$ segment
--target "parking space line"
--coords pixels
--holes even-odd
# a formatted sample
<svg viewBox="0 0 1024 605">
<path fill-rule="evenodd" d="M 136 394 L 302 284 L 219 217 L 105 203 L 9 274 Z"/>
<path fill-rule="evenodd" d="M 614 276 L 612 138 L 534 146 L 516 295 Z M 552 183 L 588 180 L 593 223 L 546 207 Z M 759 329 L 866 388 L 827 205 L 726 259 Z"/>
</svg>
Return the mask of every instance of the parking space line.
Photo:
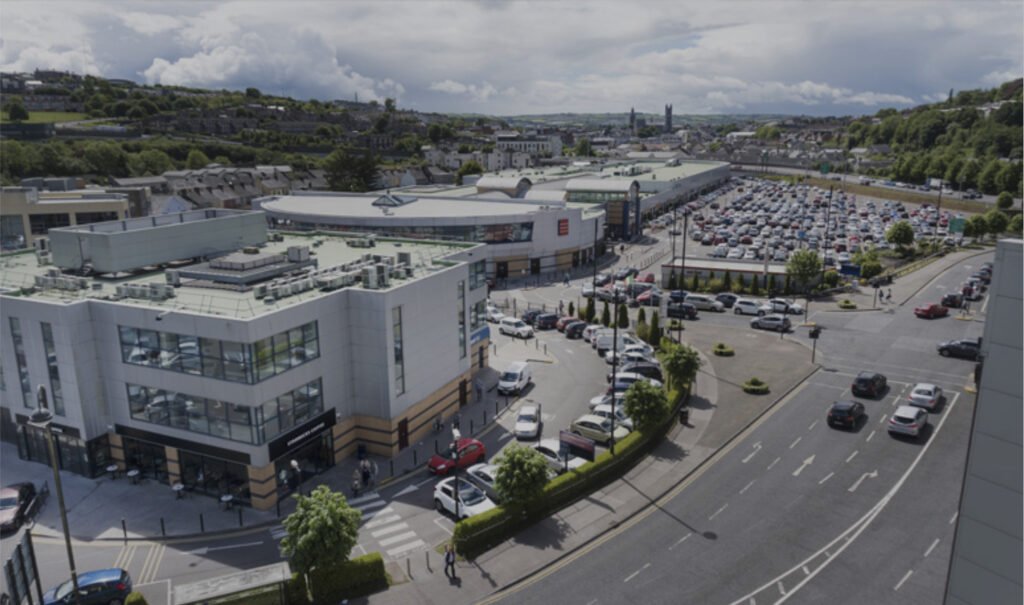
<svg viewBox="0 0 1024 605">
<path fill-rule="evenodd" d="M 785 596 L 786 592 L 783 585 L 781 581 L 777 581 L 777 587 L 779 591 L 780 595 Z"/>
<path fill-rule="evenodd" d="M 940 540 L 939 538 L 935 538 L 933 542 L 925 552 L 923 557 L 928 557 L 937 545 L 939 544 Z"/>
<path fill-rule="evenodd" d="M 742 494 L 750 488 L 755 482 L 755 480 L 751 480 L 746 486 L 739 491 L 739 494 Z"/>
<path fill-rule="evenodd" d="M 860 450 L 856 450 L 846 459 L 846 463 L 849 463 L 852 459 L 856 457 L 859 451 Z"/>
<path fill-rule="evenodd" d="M 893 590 L 898 591 L 905 582 L 912 575 L 913 571 L 912 569 L 906 572 L 906 573 L 901 579 L 895 586 Z"/>
<path fill-rule="evenodd" d="M 782 458 L 778 457 L 767 467 L 767 470 L 769 470 L 777 464 L 781 459 Z"/>
<path fill-rule="evenodd" d="M 448 521 L 444 518 L 434 518 L 434 524 L 450 535 L 453 535 L 453 530 L 448 528 L 443 524 L 438 521 Z"/>
<path fill-rule="evenodd" d="M 866 437 L 866 442 L 870 442 L 873 437 L 874 436 L 876 431 L 874 430 L 873 429 L 867 438 Z"/>
<path fill-rule="evenodd" d="M 728 507 L 728 503 L 726 503 L 713 513 L 708 519 L 709 521 L 712 520 L 722 512 Z"/>
<path fill-rule="evenodd" d="M 819 485 L 823 484 L 831 478 L 834 474 L 834 472 L 831 472 L 818 482 Z"/>
</svg>

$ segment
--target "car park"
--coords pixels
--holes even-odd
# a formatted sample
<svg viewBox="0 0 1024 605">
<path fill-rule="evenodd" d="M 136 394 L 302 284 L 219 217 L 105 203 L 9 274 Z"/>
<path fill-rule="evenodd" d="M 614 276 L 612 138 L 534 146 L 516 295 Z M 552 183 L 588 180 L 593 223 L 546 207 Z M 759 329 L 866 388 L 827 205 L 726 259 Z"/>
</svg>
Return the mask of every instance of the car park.
<svg viewBox="0 0 1024 605">
<path fill-rule="evenodd" d="M 479 488 L 495 503 L 499 503 L 501 498 L 497 488 L 496 481 L 498 466 L 493 464 L 480 463 L 467 468 L 465 477 Z"/>
<path fill-rule="evenodd" d="M 890 434 L 900 434 L 914 437 L 918 437 L 924 428 L 928 423 L 928 412 L 921 408 L 908 405 L 902 405 L 898 407 L 889 420 L 887 429 Z"/>
<path fill-rule="evenodd" d="M 854 401 L 835 401 L 829 409 L 827 416 L 827 424 L 831 427 L 855 428 L 860 421 L 865 415 L 865 408 L 862 403 Z"/>
<path fill-rule="evenodd" d="M 980 344 L 978 341 L 966 340 L 952 340 L 940 343 L 937 347 L 939 354 L 945 357 L 954 357 L 971 360 L 976 360 L 980 352 Z"/>
<path fill-rule="evenodd" d="M 740 298 L 733 303 L 733 312 L 738 315 L 742 314 L 749 315 L 758 315 L 761 305 L 762 304 L 752 299 Z"/>
<path fill-rule="evenodd" d="M 459 481 L 457 477 L 450 477 L 437 483 L 434 490 L 434 503 L 437 511 L 455 516 L 460 520 L 465 519 L 492 510 L 496 507 L 495 503 L 489 499 L 483 491 L 472 482 L 464 479 Z M 457 480 L 458 496 L 455 494 Z"/>
<path fill-rule="evenodd" d="M 125 604 L 132 591 L 132 581 L 128 572 L 120 568 L 111 568 L 98 570 L 81 572 L 77 574 L 78 601 L 74 598 L 75 585 L 71 579 L 51 589 L 44 594 L 42 601 L 44 605 L 74 605 L 78 603 L 82 605 L 94 605 Z"/>
<path fill-rule="evenodd" d="M 516 439 L 534 439 L 539 438 L 541 431 L 542 418 L 540 404 L 530 404 L 521 406 L 516 416 L 513 433 Z"/>
<path fill-rule="evenodd" d="M 887 387 L 887 379 L 884 375 L 874 372 L 861 371 L 855 378 L 851 386 L 852 395 L 859 396 L 876 398 L 883 395 Z"/>
<path fill-rule="evenodd" d="M 0 532 L 8 532 L 17 530 L 27 520 L 32 503 L 36 496 L 36 490 L 34 484 L 27 482 L 7 486 L 0 490 Z"/>
<path fill-rule="evenodd" d="M 791 330 L 791 323 L 788 317 L 777 314 L 769 314 L 756 317 L 751 319 L 750 324 L 752 328 L 785 332 Z"/>
<path fill-rule="evenodd" d="M 914 315 L 920 318 L 931 319 L 948 316 L 948 309 L 947 307 L 937 303 L 929 303 L 914 308 Z"/>
<path fill-rule="evenodd" d="M 486 450 L 483 443 L 474 438 L 462 438 L 457 442 L 458 457 L 454 456 L 456 450 L 451 445 L 444 455 L 434 454 L 429 460 L 427 466 L 428 472 L 435 475 L 446 476 L 456 467 L 456 459 L 459 468 L 465 468 L 484 461 L 486 457 Z"/>
<path fill-rule="evenodd" d="M 918 383 L 913 388 L 908 396 L 907 401 L 908 405 L 920 407 L 933 411 L 939 404 L 942 400 L 943 394 L 941 387 L 928 383 Z"/>
<path fill-rule="evenodd" d="M 625 426 L 617 425 L 613 428 L 610 420 L 591 414 L 586 414 L 574 420 L 570 427 L 570 432 L 577 435 L 585 437 L 599 443 L 607 445 L 613 438 L 616 442 L 626 437 L 630 431 Z"/>
<path fill-rule="evenodd" d="M 568 454 L 564 457 L 560 455 L 561 449 L 561 444 L 559 440 L 555 439 L 544 439 L 531 447 L 543 456 L 550 469 L 557 473 L 562 473 L 567 470 L 574 470 L 584 465 L 587 461 L 574 455 Z"/>
<path fill-rule="evenodd" d="M 520 319 L 505 317 L 499 323 L 499 333 L 519 338 L 528 339 L 534 335 L 533 328 Z"/>
</svg>

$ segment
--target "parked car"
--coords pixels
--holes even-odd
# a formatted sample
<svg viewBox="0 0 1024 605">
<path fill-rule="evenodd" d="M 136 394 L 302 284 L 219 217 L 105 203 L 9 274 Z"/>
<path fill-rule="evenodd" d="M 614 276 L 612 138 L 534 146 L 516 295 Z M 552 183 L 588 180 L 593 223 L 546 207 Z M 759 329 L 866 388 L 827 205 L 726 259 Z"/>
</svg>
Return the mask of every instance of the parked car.
<svg viewBox="0 0 1024 605">
<path fill-rule="evenodd" d="M 132 590 L 132 581 L 128 572 L 120 567 L 78 573 L 77 580 L 81 605 L 106 605 L 114 603 L 124 603 Z M 44 593 L 42 601 L 44 605 L 71 605 L 75 603 L 73 592 L 74 587 L 72 581 L 68 580 Z"/>
<path fill-rule="evenodd" d="M 627 417 L 622 405 L 615 405 L 613 414 L 612 405 L 604 404 L 591 408 L 590 413 L 603 418 L 610 419 L 614 416 L 616 426 L 621 425 L 632 431 L 634 428 L 634 424 L 631 418 Z"/>
<path fill-rule="evenodd" d="M 649 272 L 640 276 L 640 277 L 636 280 L 640 282 L 653 284 L 656 283 L 656 277 L 654 273 Z"/>
<path fill-rule="evenodd" d="M 942 305 L 949 308 L 953 308 L 957 309 L 962 308 L 964 300 L 962 294 L 952 293 L 947 293 L 942 297 L 941 302 Z"/>
<path fill-rule="evenodd" d="M 522 321 L 523 321 L 529 325 L 534 325 L 536 317 L 542 313 L 542 310 L 538 309 L 531 309 L 524 312 L 521 317 Z"/>
<path fill-rule="evenodd" d="M 624 363 L 618 370 L 617 374 L 625 374 L 630 373 L 639 374 L 658 381 L 663 381 L 663 375 L 661 367 L 657 363 L 649 361 L 638 361 L 640 362 Z M 612 377 L 612 372 L 607 373 L 607 382 L 611 383 Z"/>
<path fill-rule="evenodd" d="M 486 312 L 486 318 L 488 322 L 493 323 L 498 323 L 505 318 L 505 315 L 495 307 L 488 306 Z"/>
<path fill-rule="evenodd" d="M 654 361 L 650 357 L 641 351 L 637 350 L 629 351 L 620 351 L 616 354 L 614 350 L 610 350 L 603 356 L 608 365 L 642 362 L 647 362 Z"/>
<path fill-rule="evenodd" d="M 465 468 L 484 461 L 486 457 L 486 450 L 483 443 L 473 438 L 462 438 L 458 442 L 457 446 L 459 454 L 458 459 L 458 468 Z M 429 473 L 437 475 L 446 476 L 455 468 L 456 460 L 454 453 L 454 448 L 450 446 L 444 454 L 435 454 L 429 459 L 427 467 Z"/>
<path fill-rule="evenodd" d="M 852 383 L 851 388 L 853 395 L 876 398 L 881 396 L 885 392 L 887 385 L 887 378 L 883 375 L 879 373 L 863 371 L 859 373 Z"/>
<path fill-rule="evenodd" d="M 669 294 L 669 298 L 671 302 L 679 303 L 684 301 L 688 293 L 683 290 L 672 290 Z"/>
<path fill-rule="evenodd" d="M 791 314 L 798 315 L 803 314 L 804 311 L 802 306 L 794 302 L 782 299 L 770 299 L 760 306 L 759 313 L 763 314 L 776 313 Z"/>
<path fill-rule="evenodd" d="M 534 328 L 540 330 L 549 330 L 555 328 L 559 319 L 557 314 L 553 313 L 544 313 L 537 315 L 534 321 Z"/>
<path fill-rule="evenodd" d="M 699 310 L 705 310 L 719 312 L 723 312 L 725 307 L 722 303 L 714 299 L 709 296 L 696 294 L 691 294 L 686 297 L 685 302 L 690 304 Z"/>
<path fill-rule="evenodd" d="M 591 414 L 586 414 L 574 420 L 569 429 L 572 433 L 594 440 L 594 441 L 607 445 L 613 438 L 617 441 L 626 437 L 630 431 L 626 428 L 620 425 L 616 425 L 613 432 L 611 421 L 602 417 Z"/>
<path fill-rule="evenodd" d="M 887 429 L 890 434 L 902 434 L 917 437 L 928 423 L 928 412 L 921 408 L 908 405 L 900 405 L 890 418 Z"/>
<path fill-rule="evenodd" d="M 914 313 L 917 317 L 931 319 L 940 317 L 944 317 L 948 315 L 948 309 L 947 307 L 937 303 L 930 303 L 919 306 L 914 309 Z"/>
<path fill-rule="evenodd" d="M 654 386 L 659 388 L 663 386 L 661 381 L 647 377 L 641 374 L 621 372 L 617 372 L 615 378 L 615 383 L 608 388 L 608 393 L 616 392 L 625 392 L 634 383 L 638 381 L 644 381 L 648 382 Z"/>
<path fill-rule="evenodd" d="M 494 509 L 496 505 L 486 495 L 483 491 L 472 482 L 467 480 L 458 480 L 458 519 L 465 519 Z M 437 483 L 434 490 L 434 502 L 436 510 L 441 513 L 456 515 L 456 504 L 455 487 L 456 477 L 450 477 Z"/>
<path fill-rule="evenodd" d="M 599 405 L 611 404 L 612 398 L 612 394 L 608 393 L 605 393 L 594 397 L 589 402 L 589 408 L 591 409 Z M 624 399 L 625 393 L 623 391 L 614 393 L 615 406 L 624 405 Z"/>
<path fill-rule="evenodd" d="M 750 324 L 752 328 L 778 331 L 783 332 L 789 331 L 791 327 L 791 323 L 788 317 L 777 314 L 765 315 L 752 318 Z"/>
<path fill-rule="evenodd" d="M 937 347 L 939 354 L 945 357 L 956 357 L 971 360 L 977 360 L 980 350 L 980 345 L 977 341 L 965 340 L 953 340 L 940 343 Z"/>
<path fill-rule="evenodd" d="M 939 404 L 943 397 L 943 392 L 940 386 L 928 383 L 918 383 L 912 389 L 908 397 L 908 405 L 920 407 L 933 411 Z"/>
<path fill-rule="evenodd" d="M 24 523 L 29 513 L 29 508 L 36 495 L 36 490 L 34 484 L 27 482 L 7 486 L 0 490 L 0 532 L 16 531 Z"/>
<path fill-rule="evenodd" d="M 565 336 L 569 339 L 582 338 L 584 330 L 588 326 L 587 322 L 578 320 L 568 324 L 565 328 Z"/>
<path fill-rule="evenodd" d="M 680 302 L 672 302 L 667 305 L 666 314 L 668 318 L 697 320 L 698 314 L 696 307 L 690 303 Z"/>
<path fill-rule="evenodd" d="M 856 427 L 865 414 L 865 408 L 862 403 L 854 401 L 837 401 L 832 404 L 827 416 L 827 422 L 830 427 L 843 427 L 852 429 Z"/>
<path fill-rule="evenodd" d="M 564 333 L 566 326 L 574 322 L 579 321 L 577 317 L 571 315 L 560 317 L 557 321 L 555 327 L 557 331 Z"/>
<path fill-rule="evenodd" d="M 732 308 L 735 302 L 739 299 L 738 295 L 731 293 L 720 293 L 714 298 L 723 304 L 725 308 Z"/>
<path fill-rule="evenodd" d="M 479 488 L 495 503 L 499 503 L 501 499 L 496 486 L 496 477 L 498 466 L 493 464 L 481 463 L 469 467 L 466 471 L 466 478 L 472 482 Z"/>
<path fill-rule="evenodd" d="M 550 469 L 557 473 L 565 472 L 566 468 L 569 470 L 576 470 L 588 461 L 570 454 L 565 457 L 559 456 L 561 445 L 559 439 L 544 439 L 531 447 L 542 455 L 547 462 Z"/>
<path fill-rule="evenodd" d="M 542 420 L 540 404 L 522 405 L 517 414 L 513 432 L 516 439 L 535 439 L 540 436 Z"/>
<path fill-rule="evenodd" d="M 504 317 L 499 323 L 499 333 L 519 338 L 528 339 L 534 335 L 533 328 L 521 319 L 516 319 L 512 317 Z"/>
<path fill-rule="evenodd" d="M 744 298 L 738 298 L 733 304 L 733 308 L 734 314 L 757 315 L 761 305 L 756 300 Z"/>
</svg>

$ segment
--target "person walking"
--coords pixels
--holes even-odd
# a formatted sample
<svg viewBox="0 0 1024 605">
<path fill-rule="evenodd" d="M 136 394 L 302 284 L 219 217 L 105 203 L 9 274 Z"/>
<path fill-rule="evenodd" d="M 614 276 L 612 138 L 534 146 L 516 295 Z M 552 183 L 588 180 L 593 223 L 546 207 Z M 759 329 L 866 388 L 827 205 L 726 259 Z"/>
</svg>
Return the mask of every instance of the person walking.
<svg viewBox="0 0 1024 605">
<path fill-rule="evenodd" d="M 478 378 L 474 381 L 474 385 L 476 394 L 476 398 L 477 402 L 482 401 L 483 393 L 483 385 L 481 380 Z"/>
<path fill-rule="evenodd" d="M 364 458 L 360 463 L 360 470 L 363 487 L 367 487 L 370 483 L 371 475 L 371 468 L 368 460 Z"/>
<path fill-rule="evenodd" d="M 887 302 L 892 302 L 892 290 L 893 289 L 889 288 L 887 294 Z"/>
<path fill-rule="evenodd" d="M 447 578 L 453 580 L 457 579 L 455 566 L 456 558 L 456 554 L 453 548 L 450 544 L 446 544 L 445 548 L 444 557 L 445 565 L 444 572 Z"/>
<path fill-rule="evenodd" d="M 564 275 L 564 286 L 569 286 L 570 284 L 570 275 L 567 271 Z"/>
</svg>

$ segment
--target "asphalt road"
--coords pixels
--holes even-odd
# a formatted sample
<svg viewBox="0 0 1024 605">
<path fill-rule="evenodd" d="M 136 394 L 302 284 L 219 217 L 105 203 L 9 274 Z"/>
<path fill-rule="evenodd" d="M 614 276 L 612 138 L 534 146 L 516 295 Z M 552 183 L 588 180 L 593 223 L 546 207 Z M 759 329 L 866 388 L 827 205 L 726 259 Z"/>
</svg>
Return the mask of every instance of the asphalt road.
<svg viewBox="0 0 1024 605">
<path fill-rule="evenodd" d="M 658 509 L 588 550 L 573 555 L 505 597 L 504 602 L 547 603 L 557 594 L 560 603 L 622 603 L 641 595 L 648 602 L 753 603 L 934 603 L 942 600 L 967 446 L 974 396 L 963 391 L 973 364 L 936 355 L 936 341 L 981 335 L 983 323 L 956 319 L 920 320 L 912 315 L 913 304 L 935 300 L 973 271 L 969 263 L 943 273 L 905 306 L 890 313 L 818 313 L 812 318 L 825 328 L 818 348 L 825 358 L 824 367 L 704 472 L 660 503 Z M 884 429 L 888 415 L 917 381 L 933 381 L 944 388 L 947 402 L 932 416 L 925 436 L 918 440 L 891 437 Z M 849 385 L 858 370 L 879 370 L 889 377 L 890 390 L 878 400 L 864 400 L 869 418 L 855 430 L 846 433 L 825 426 L 825 413 L 832 400 L 851 397 Z M 715 316 L 725 329 L 750 329 L 726 325 L 737 317 Z"/>
</svg>

